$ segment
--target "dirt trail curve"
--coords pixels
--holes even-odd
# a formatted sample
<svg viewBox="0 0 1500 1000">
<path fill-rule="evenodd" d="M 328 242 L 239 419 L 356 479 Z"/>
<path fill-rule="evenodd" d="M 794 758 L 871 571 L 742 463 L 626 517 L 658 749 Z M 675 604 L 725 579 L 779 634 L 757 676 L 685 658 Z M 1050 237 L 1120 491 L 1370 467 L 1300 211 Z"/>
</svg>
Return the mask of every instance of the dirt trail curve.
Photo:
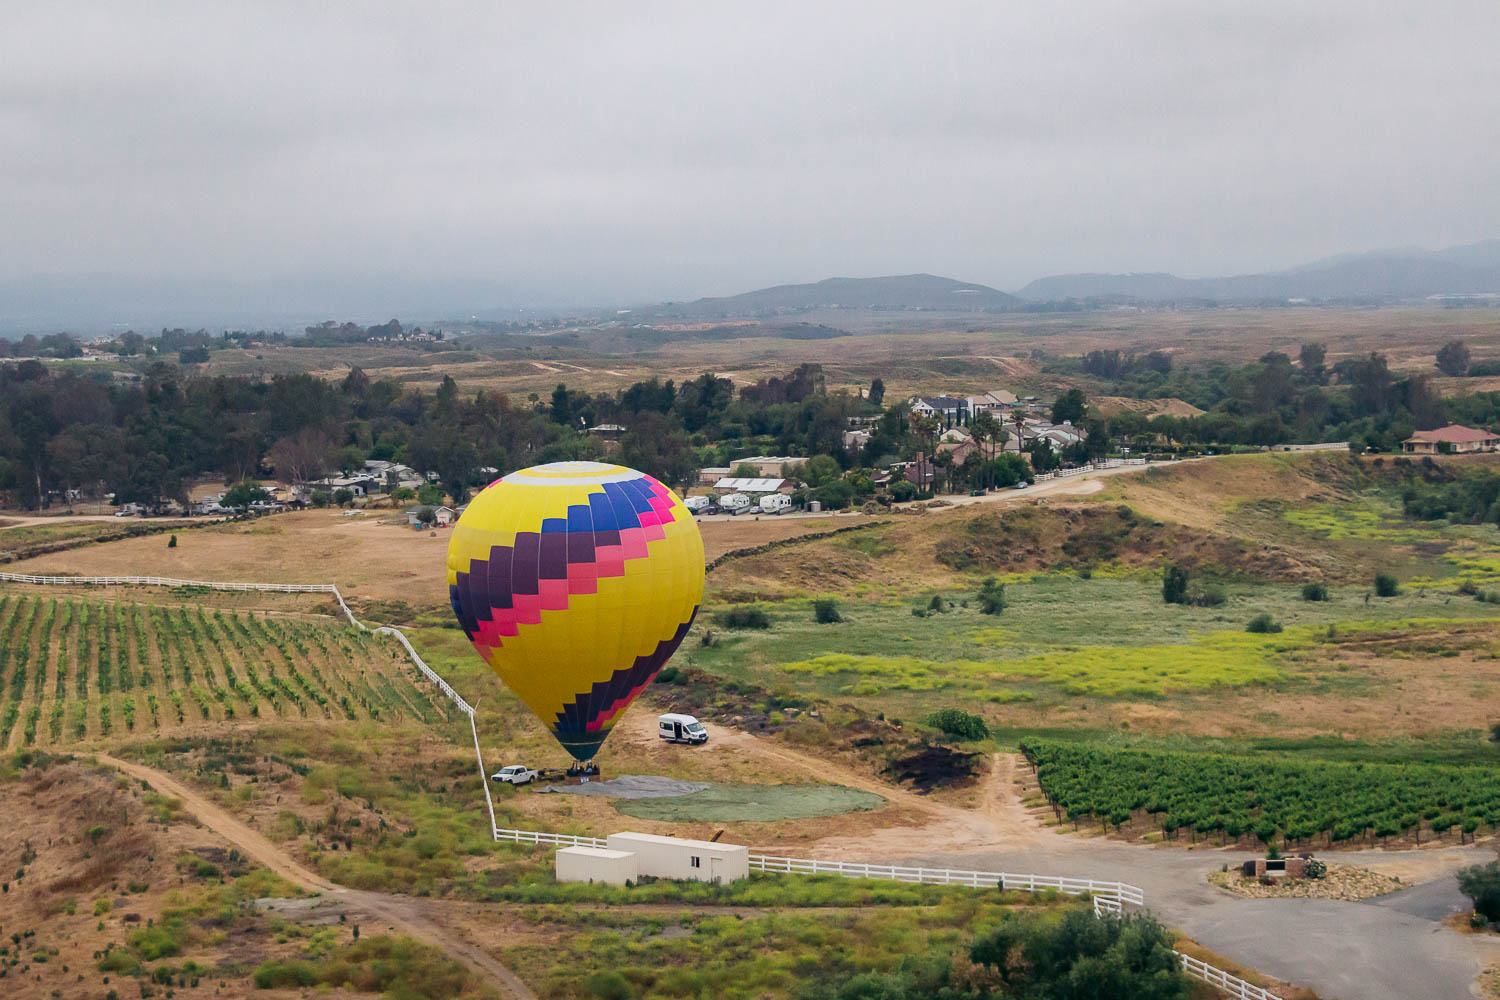
<svg viewBox="0 0 1500 1000">
<path fill-rule="evenodd" d="M 483 950 L 432 919 L 424 902 L 401 896 L 343 888 L 306 868 L 251 827 L 164 772 L 99 753 L 96 759 L 152 786 L 156 791 L 177 799 L 203 825 L 276 874 L 305 890 L 321 893 L 344 904 L 350 910 L 364 911 L 393 929 L 437 947 L 519 1000 L 537 1000 L 536 995 L 511 971 Z"/>
</svg>

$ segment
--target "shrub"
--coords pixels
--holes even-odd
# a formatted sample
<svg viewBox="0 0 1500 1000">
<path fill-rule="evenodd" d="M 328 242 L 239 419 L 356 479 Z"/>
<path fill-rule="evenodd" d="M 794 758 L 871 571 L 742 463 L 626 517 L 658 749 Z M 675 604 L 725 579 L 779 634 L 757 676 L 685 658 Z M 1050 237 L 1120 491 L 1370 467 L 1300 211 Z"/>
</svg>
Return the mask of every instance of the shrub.
<svg viewBox="0 0 1500 1000">
<path fill-rule="evenodd" d="M 660 671 L 655 679 L 655 683 L 661 684 L 680 685 L 686 685 L 687 679 L 677 667 L 673 666 L 669 666 Z"/>
<path fill-rule="evenodd" d="M 946 603 L 941 595 L 934 595 L 928 603 L 927 610 L 931 613 L 945 613 L 948 609 Z"/>
<path fill-rule="evenodd" d="M 1189 577 L 1186 568 L 1176 563 L 1164 565 L 1163 572 L 1162 594 L 1164 602 L 1170 604 L 1187 604 L 1187 592 Z"/>
<path fill-rule="evenodd" d="M 1327 586 L 1321 583 L 1306 583 L 1302 589 L 1302 599 L 1305 601 L 1316 602 L 1326 602 L 1330 600 L 1329 592 Z"/>
<path fill-rule="evenodd" d="M 1253 617 L 1246 626 L 1246 631 L 1250 633 L 1264 634 L 1271 633 L 1278 633 L 1283 631 L 1283 626 L 1274 620 L 1269 613 L 1263 612 Z"/>
<path fill-rule="evenodd" d="M 1456 873 L 1460 890 L 1473 901 L 1475 912 L 1492 921 L 1500 919 L 1500 862 L 1491 861 L 1487 864 L 1474 866 L 1461 869 Z"/>
<path fill-rule="evenodd" d="M 1228 598 L 1227 590 L 1221 585 L 1216 583 L 1209 583 L 1202 586 L 1192 595 L 1191 602 L 1194 606 L 1205 607 L 1214 607 L 1224 604 Z"/>
<path fill-rule="evenodd" d="M 178 541 L 176 534 L 172 534 L 169 538 L 168 544 L 168 548 L 173 548 L 177 547 Z"/>
<path fill-rule="evenodd" d="M 983 718 L 969 714 L 954 708 L 947 708 L 934 713 L 925 720 L 926 724 L 938 729 L 950 737 L 965 740 L 980 740 L 989 737 L 989 730 Z"/>
<path fill-rule="evenodd" d="M 813 608 L 815 621 L 820 624 L 828 624 L 839 623 L 844 620 L 838 609 L 837 604 L 831 597 L 814 600 Z"/>
<path fill-rule="evenodd" d="M 1326 863 L 1318 859 L 1314 858 L 1306 861 L 1304 869 L 1304 873 L 1307 878 L 1314 879 L 1323 879 L 1327 874 L 1328 869 Z"/>
<path fill-rule="evenodd" d="M 1005 587 L 994 578 L 987 578 L 982 584 L 977 596 L 980 612 L 989 615 L 999 614 L 1006 608 Z"/>
<path fill-rule="evenodd" d="M 596 1000 L 633 1000 L 635 994 L 629 983 L 620 972 L 613 970 L 602 970 L 592 974 L 583 984 L 584 990 Z"/>
<path fill-rule="evenodd" d="M 1462 595 L 1469 596 L 1474 596 L 1479 593 L 1479 589 L 1476 583 L 1471 579 L 1465 579 L 1459 585 L 1457 592 Z"/>
<path fill-rule="evenodd" d="M 715 623 L 723 628 L 743 630 L 747 629 L 762 630 L 769 629 L 771 625 L 770 619 L 764 611 L 754 607 L 738 607 L 716 614 Z"/>
<path fill-rule="evenodd" d="M 1399 585 L 1395 577 L 1389 574 L 1379 573 L 1374 577 L 1374 586 L 1377 596 L 1384 597 L 1395 597 L 1399 591 Z"/>
<path fill-rule="evenodd" d="M 909 502 L 916 498 L 918 490 L 915 484 L 906 480 L 902 480 L 890 485 L 889 492 L 893 500 L 897 502 Z"/>
</svg>

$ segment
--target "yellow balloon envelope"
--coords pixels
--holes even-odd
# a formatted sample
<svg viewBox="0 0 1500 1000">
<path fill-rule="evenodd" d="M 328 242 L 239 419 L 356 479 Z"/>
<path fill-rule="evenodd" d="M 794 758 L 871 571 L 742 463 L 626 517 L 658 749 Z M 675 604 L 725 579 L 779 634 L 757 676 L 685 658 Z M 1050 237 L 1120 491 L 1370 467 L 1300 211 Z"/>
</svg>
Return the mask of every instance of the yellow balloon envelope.
<svg viewBox="0 0 1500 1000">
<path fill-rule="evenodd" d="M 703 543 L 694 519 L 675 494 L 652 477 L 623 466 L 591 462 L 559 462 L 524 469 L 497 480 L 479 494 L 460 517 L 447 551 L 447 576 L 453 610 L 477 651 L 579 761 L 591 759 L 625 708 L 659 672 L 686 635 L 700 606 L 705 576 Z"/>
</svg>

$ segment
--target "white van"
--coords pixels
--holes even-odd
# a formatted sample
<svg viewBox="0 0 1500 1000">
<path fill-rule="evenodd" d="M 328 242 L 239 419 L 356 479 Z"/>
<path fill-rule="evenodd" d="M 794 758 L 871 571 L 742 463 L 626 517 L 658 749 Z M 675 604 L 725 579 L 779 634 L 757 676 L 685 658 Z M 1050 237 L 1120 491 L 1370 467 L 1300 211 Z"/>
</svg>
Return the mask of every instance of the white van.
<svg viewBox="0 0 1500 1000">
<path fill-rule="evenodd" d="M 707 731 L 695 717 L 685 714 L 669 713 L 658 716 L 658 734 L 660 738 L 671 743 L 684 743 L 692 745 L 700 745 L 706 743 L 708 739 Z"/>
<path fill-rule="evenodd" d="M 751 499 L 743 494 L 731 493 L 720 498 L 718 505 L 722 511 L 733 515 L 737 515 L 744 512 L 751 507 Z"/>
<path fill-rule="evenodd" d="M 773 514 L 778 515 L 791 509 L 792 505 L 789 497 L 783 494 L 777 493 L 761 496 L 759 503 L 760 511 L 765 514 Z"/>
</svg>

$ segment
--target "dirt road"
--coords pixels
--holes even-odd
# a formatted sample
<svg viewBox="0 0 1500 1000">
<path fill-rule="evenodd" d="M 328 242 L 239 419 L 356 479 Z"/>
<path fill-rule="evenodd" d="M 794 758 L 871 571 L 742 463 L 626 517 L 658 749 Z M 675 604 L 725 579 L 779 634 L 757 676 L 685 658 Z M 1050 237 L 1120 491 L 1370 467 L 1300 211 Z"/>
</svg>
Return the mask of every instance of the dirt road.
<svg viewBox="0 0 1500 1000">
<path fill-rule="evenodd" d="M 481 949 L 438 922 L 426 902 L 402 896 L 349 889 L 337 885 L 312 872 L 259 833 L 167 773 L 99 753 L 96 759 L 152 786 L 158 792 L 181 801 L 185 810 L 203 825 L 276 874 L 304 890 L 322 894 L 339 902 L 347 912 L 368 914 L 375 922 L 434 946 L 508 992 L 515 1000 L 536 1000 L 535 994 L 510 970 Z"/>
</svg>

